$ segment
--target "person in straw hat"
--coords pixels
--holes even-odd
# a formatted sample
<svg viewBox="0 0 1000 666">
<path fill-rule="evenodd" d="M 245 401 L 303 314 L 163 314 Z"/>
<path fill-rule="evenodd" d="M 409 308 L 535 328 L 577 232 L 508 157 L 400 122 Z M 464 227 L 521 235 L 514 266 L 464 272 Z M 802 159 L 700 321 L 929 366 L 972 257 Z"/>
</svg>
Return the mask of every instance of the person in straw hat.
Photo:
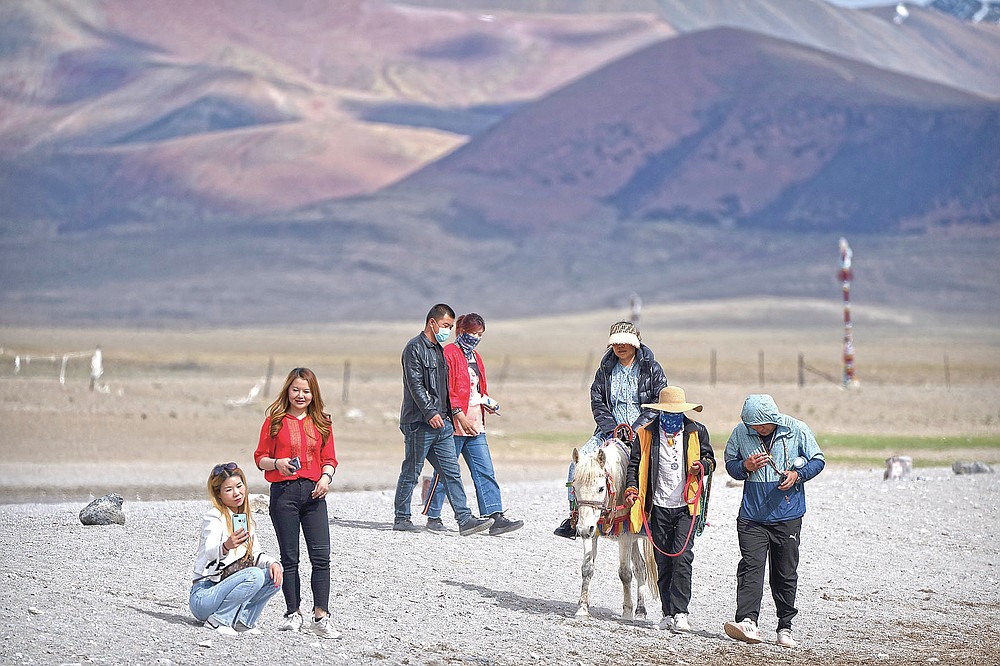
<svg viewBox="0 0 1000 666">
<path fill-rule="evenodd" d="M 746 397 L 741 415 L 741 423 L 734 428 L 725 448 L 724 459 L 728 474 L 735 479 L 744 481 L 742 501 L 737 520 L 737 531 L 741 554 L 741 559 L 737 568 L 737 594 L 735 619 L 724 624 L 725 633 L 732 638 L 749 643 L 761 643 L 758 619 L 763 593 L 765 563 L 770 559 L 770 586 L 777 617 L 777 645 L 794 649 L 797 644 L 792 635 L 792 620 L 796 615 L 797 570 L 802 519 L 806 511 L 804 483 L 818 475 L 825 468 L 825 457 L 809 427 L 801 421 L 781 413 L 770 395 L 756 394 Z"/>
<path fill-rule="evenodd" d="M 698 483 L 709 483 L 716 463 L 708 432 L 704 425 L 683 415 L 689 410 L 702 411 L 703 405 L 688 402 L 683 387 L 667 386 L 660 391 L 657 403 L 641 405 L 656 412 L 656 418 L 639 428 L 632 444 L 626 479 L 625 503 L 629 506 L 637 504 L 648 517 L 650 536 L 656 548 L 655 556 L 658 570 L 657 582 L 663 615 L 658 629 L 679 632 L 691 632 L 688 616 L 692 590 L 693 548 L 693 522 L 701 518 L 702 526 L 707 505 L 707 491 L 698 492 Z M 703 493 L 706 501 L 699 501 Z"/>
<path fill-rule="evenodd" d="M 611 326 L 607 349 L 596 372 L 591 388 L 591 405 L 596 427 L 592 436 L 580 449 L 581 454 L 592 454 L 607 440 L 612 438 L 616 427 L 620 424 L 626 424 L 635 429 L 653 420 L 656 415 L 655 411 L 641 408 L 642 403 L 649 403 L 656 399 L 661 389 L 667 385 L 667 379 L 661 365 L 657 362 L 651 349 L 641 342 L 639 331 L 634 324 L 628 321 L 619 321 Z M 575 511 L 575 498 L 569 486 L 570 517 L 566 518 L 554 531 L 555 535 L 571 539 L 576 538 Z M 575 465 L 569 464 L 567 487 L 572 482 Z"/>
</svg>

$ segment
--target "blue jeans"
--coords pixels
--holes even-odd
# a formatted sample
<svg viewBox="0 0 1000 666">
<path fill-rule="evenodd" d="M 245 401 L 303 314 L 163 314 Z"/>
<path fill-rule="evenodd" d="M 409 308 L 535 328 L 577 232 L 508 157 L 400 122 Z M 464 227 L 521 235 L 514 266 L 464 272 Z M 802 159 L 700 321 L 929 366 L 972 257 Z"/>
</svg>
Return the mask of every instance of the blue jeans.
<svg viewBox="0 0 1000 666">
<path fill-rule="evenodd" d="M 314 607 L 328 612 L 330 581 L 331 543 L 326 498 L 314 499 L 310 496 L 316 482 L 303 478 L 273 483 L 270 487 L 270 500 L 269 511 L 280 550 L 280 559 L 284 572 L 282 589 L 286 605 L 286 615 L 299 610 L 301 599 L 301 587 L 299 573 L 299 558 L 300 530 L 304 537 L 311 566 L 311 584 Z"/>
<path fill-rule="evenodd" d="M 495 477 L 495 473 L 485 433 L 474 436 L 454 436 L 456 448 L 456 456 L 463 455 L 471 474 L 476 491 L 479 511 L 481 516 L 487 516 L 502 511 L 501 493 Z M 431 486 L 433 490 L 426 512 L 429 517 L 440 518 L 448 484 L 439 473 L 435 472 Z"/>
<path fill-rule="evenodd" d="M 219 625 L 234 626 L 237 621 L 249 629 L 255 627 L 267 601 L 279 591 L 271 577 L 270 572 L 256 567 L 249 567 L 231 575 L 218 583 L 205 579 L 196 582 L 192 585 L 189 596 L 189 607 L 195 618 L 202 622 L 212 617 Z"/>
<path fill-rule="evenodd" d="M 449 501 L 454 511 L 456 520 L 460 526 L 472 518 L 471 512 L 467 505 L 467 499 L 462 482 L 457 459 L 453 425 L 446 419 L 442 428 L 436 429 L 423 422 L 401 424 L 400 429 L 403 434 L 405 453 L 397 483 L 394 501 L 395 520 L 410 518 L 411 512 L 412 493 L 417 484 L 425 459 L 444 477 Z"/>
</svg>

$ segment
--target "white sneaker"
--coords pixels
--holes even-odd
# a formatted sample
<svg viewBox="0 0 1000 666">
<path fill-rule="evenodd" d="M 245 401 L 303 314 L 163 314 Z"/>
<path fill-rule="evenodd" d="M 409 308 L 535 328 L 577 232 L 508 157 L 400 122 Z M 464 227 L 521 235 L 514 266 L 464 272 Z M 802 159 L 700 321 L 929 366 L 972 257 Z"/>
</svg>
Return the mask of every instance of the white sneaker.
<svg viewBox="0 0 1000 666">
<path fill-rule="evenodd" d="M 782 628 L 777 630 L 777 639 L 776 641 L 777 645 L 788 648 L 793 648 L 797 647 L 797 643 L 792 636 L 792 630 L 789 628 Z"/>
<path fill-rule="evenodd" d="M 284 616 L 284 617 L 278 627 L 278 631 L 297 631 L 302 627 L 303 623 L 302 615 L 297 612 Z"/>
<path fill-rule="evenodd" d="M 673 618 L 673 632 L 691 632 L 691 626 L 689 622 L 687 613 L 676 613 Z"/>
<path fill-rule="evenodd" d="M 325 639 L 339 639 L 343 635 L 333 627 L 329 620 L 329 615 L 318 619 L 313 619 L 304 626 L 303 630 Z"/>
<path fill-rule="evenodd" d="M 741 622 L 726 622 L 724 628 L 726 635 L 734 639 L 749 643 L 761 643 L 760 633 L 758 628 L 756 622 L 748 618 L 744 618 Z"/>
<path fill-rule="evenodd" d="M 662 631 L 671 630 L 673 629 L 674 618 L 670 616 L 664 616 L 659 623 L 657 629 Z"/>
<path fill-rule="evenodd" d="M 224 636 L 236 636 L 238 632 L 231 626 L 221 624 L 217 624 L 210 618 L 202 625 L 206 628 L 211 629 Z"/>
<path fill-rule="evenodd" d="M 257 627 L 248 627 L 241 622 L 237 621 L 234 627 L 237 632 L 242 635 L 255 636 L 262 634 L 262 630 Z"/>
</svg>

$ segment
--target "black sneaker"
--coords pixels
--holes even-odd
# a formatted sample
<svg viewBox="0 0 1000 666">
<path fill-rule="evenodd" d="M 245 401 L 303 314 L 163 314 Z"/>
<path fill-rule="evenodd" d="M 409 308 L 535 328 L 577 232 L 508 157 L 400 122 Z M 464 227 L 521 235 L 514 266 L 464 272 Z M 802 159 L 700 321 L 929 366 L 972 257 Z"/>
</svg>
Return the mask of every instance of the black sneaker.
<svg viewBox="0 0 1000 666">
<path fill-rule="evenodd" d="M 553 533 L 558 536 L 570 539 L 575 539 L 577 535 L 576 531 L 572 525 L 572 518 L 567 518 L 555 529 Z"/>
<path fill-rule="evenodd" d="M 395 531 L 405 531 L 410 532 L 415 531 L 419 531 L 419 528 L 412 523 L 411 519 L 407 517 L 408 518 L 399 518 L 395 519 L 392 529 Z"/>
<path fill-rule="evenodd" d="M 501 511 L 490 516 L 494 521 L 493 525 L 489 528 L 489 534 L 492 536 L 500 535 L 517 530 L 523 526 L 523 520 L 512 521 L 506 518 Z"/>
<path fill-rule="evenodd" d="M 461 536 L 470 536 L 487 530 L 492 526 L 494 522 L 493 518 L 474 518 L 474 517 L 459 525 L 459 532 Z"/>
<path fill-rule="evenodd" d="M 444 532 L 448 530 L 443 523 L 442 518 L 438 517 L 437 518 L 429 517 L 426 524 L 426 529 L 429 531 L 440 532 Z"/>
</svg>

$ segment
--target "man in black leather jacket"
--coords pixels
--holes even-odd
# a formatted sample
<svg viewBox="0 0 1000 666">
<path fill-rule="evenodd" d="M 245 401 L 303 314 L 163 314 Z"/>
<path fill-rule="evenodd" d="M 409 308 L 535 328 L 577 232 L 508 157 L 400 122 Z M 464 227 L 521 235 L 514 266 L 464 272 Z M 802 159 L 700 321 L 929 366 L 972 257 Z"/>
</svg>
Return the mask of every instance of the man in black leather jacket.
<svg viewBox="0 0 1000 666">
<path fill-rule="evenodd" d="M 447 494 L 463 537 L 490 529 L 493 518 L 474 518 L 468 506 L 457 459 L 448 388 L 448 368 L 441 344 L 447 340 L 454 325 L 455 313 L 447 304 L 437 304 L 427 313 L 424 330 L 408 342 L 402 353 L 403 393 L 400 416 L 400 429 L 404 437 L 405 454 L 395 491 L 393 529 L 397 531 L 415 531 L 419 529 L 411 521 L 411 503 L 413 490 L 417 483 L 425 458 L 446 481 Z"/>
</svg>

